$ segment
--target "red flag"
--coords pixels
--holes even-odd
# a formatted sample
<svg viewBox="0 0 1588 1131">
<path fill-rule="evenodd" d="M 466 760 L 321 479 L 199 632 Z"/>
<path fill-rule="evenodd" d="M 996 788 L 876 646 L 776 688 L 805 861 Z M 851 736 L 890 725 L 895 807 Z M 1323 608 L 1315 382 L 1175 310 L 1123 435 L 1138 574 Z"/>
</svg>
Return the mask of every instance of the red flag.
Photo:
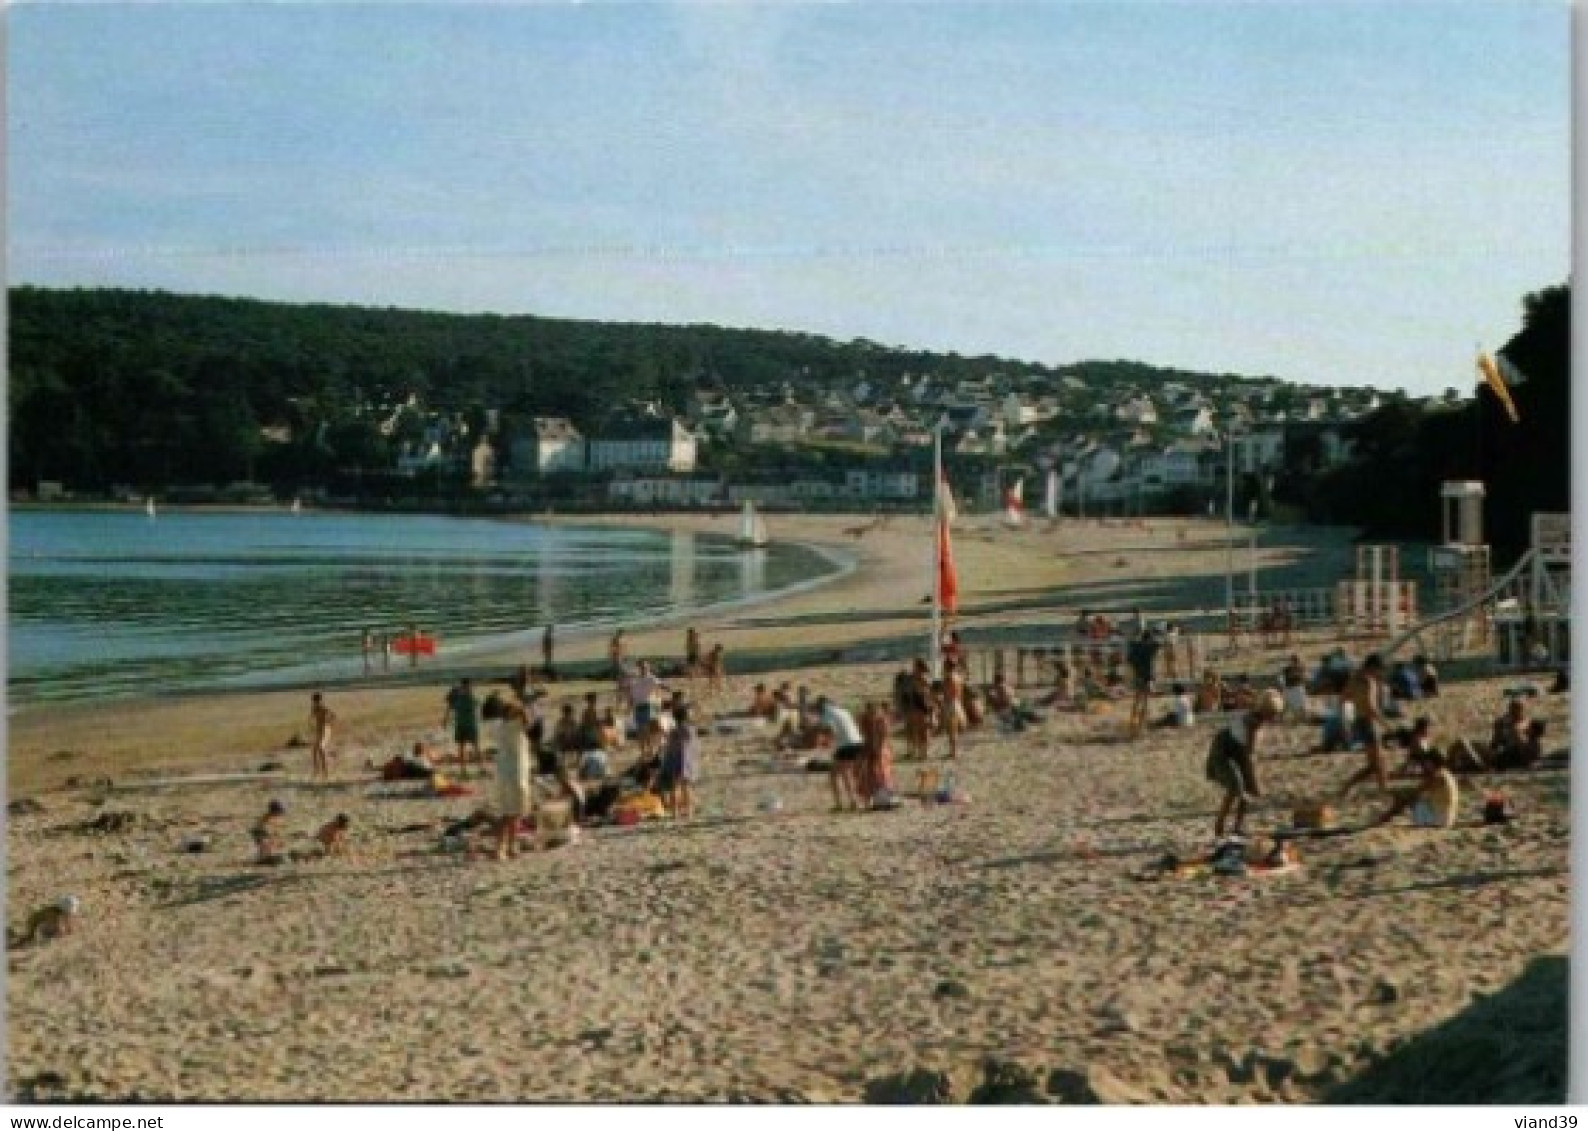
<svg viewBox="0 0 1588 1131">
<path fill-rule="evenodd" d="M 938 544 L 938 595 L 939 605 L 944 615 L 953 615 L 957 610 L 958 578 L 953 559 L 948 520 L 939 519 L 937 532 Z"/>
</svg>

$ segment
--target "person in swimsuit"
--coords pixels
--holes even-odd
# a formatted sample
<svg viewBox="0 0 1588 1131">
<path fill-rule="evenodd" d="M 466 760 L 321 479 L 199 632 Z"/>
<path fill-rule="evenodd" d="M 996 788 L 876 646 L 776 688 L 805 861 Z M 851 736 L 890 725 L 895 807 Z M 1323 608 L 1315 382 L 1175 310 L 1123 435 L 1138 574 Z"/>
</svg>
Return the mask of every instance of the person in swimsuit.
<svg viewBox="0 0 1588 1131">
<path fill-rule="evenodd" d="M 1259 735 L 1263 727 L 1279 717 L 1283 710 L 1283 700 L 1277 691 L 1268 691 L 1261 696 L 1253 710 L 1238 717 L 1216 734 L 1211 744 L 1205 767 L 1205 774 L 1208 780 L 1222 787 L 1225 793 L 1214 824 L 1215 838 L 1223 838 L 1227 827 L 1239 836 L 1246 816 L 1248 800 L 1262 796 L 1256 769 L 1256 757 Z M 1228 825 L 1233 810 L 1233 826 Z"/>
<path fill-rule="evenodd" d="M 312 777 L 324 780 L 329 780 L 329 745 L 336 714 L 325 704 L 322 693 L 316 692 L 311 695 L 310 721 L 314 736 L 311 753 L 312 761 Z"/>
<path fill-rule="evenodd" d="M 945 660 L 942 695 L 943 726 L 948 742 L 948 759 L 957 759 L 959 750 L 959 737 L 965 725 L 966 718 L 963 705 L 964 691 L 964 679 L 955 660 Z"/>
<path fill-rule="evenodd" d="M 482 775 L 484 770 L 479 744 L 479 705 L 473 691 L 471 680 L 464 678 L 448 694 L 445 701 L 444 715 L 441 725 L 444 729 L 450 721 L 453 725 L 453 734 L 460 777 L 466 777 L 471 759 L 479 762 Z"/>
<path fill-rule="evenodd" d="M 1352 738 L 1365 746 L 1366 765 L 1348 779 L 1337 795 L 1342 802 L 1356 786 L 1370 779 L 1375 780 L 1381 793 L 1388 793 L 1388 775 L 1383 750 L 1383 728 L 1384 716 L 1382 711 L 1384 662 L 1381 657 L 1376 654 L 1367 657 L 1361 666 L 1348 677 L 1341 700 L 1351 705 L 1354 717 Z"/>
<path fill-rule="evenodd" d="M 844 800 L 847 795 L 850 809 L 860 809 L 860 765 L 867 751 L 864 734 L 849 711 L 832 702 L 827 696 L 821 696 L 815 703 L 819 727 L 823 735 L 831 741 L 834 747 L 830 780 L 834 798 L 834 809 L 839 812 L 845 808 Z"/>
</svg>

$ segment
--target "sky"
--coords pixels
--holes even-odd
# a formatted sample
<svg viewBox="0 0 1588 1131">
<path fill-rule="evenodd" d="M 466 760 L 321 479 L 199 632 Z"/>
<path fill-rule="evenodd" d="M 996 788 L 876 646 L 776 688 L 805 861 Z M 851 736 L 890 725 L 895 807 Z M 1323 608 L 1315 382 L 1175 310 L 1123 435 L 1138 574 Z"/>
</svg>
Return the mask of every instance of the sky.
<svg viewBox="0 0 1588 1131">
<path fill-rule="evenodd" d="M 353 4 L 23 4 L 7 12 L 7 277 L 12 285 L 136 287 L 281 300 L 783 329 L 1059 365 L 1091 357 L 1428 394 L 1472 384 L 1474 346 L 1498 347 L 1519 328 L 1522 295 L 1566 280 L 1570 267 L 1570 7 L 1563 0 L 966 2 Z"/>
</svg>

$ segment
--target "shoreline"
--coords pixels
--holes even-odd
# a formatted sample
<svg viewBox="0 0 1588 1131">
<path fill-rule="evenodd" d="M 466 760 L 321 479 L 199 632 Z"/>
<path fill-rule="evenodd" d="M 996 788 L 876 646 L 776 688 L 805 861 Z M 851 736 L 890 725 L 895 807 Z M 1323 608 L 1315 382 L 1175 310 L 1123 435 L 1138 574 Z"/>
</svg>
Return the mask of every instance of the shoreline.
<svg viewBox="0 0 1588 1131">
<path fill-rule="evenodd" d="M 694 819 L 589 829 L 576 845 L 500 863 L 442 851 L 440 832 L 493 797 L 488 781 L 454 801 L 410 783 L 379 783 L 363 766 L 422 741 L 442 744 L 443 674 L 423 667 L 414 686 L 335 690 L 332 781 L 308 781 L 308 751 L 284 743 L 308 732 L 306 696 L 280 692 L 62 710 L 11 732 L 8 888 L 18 914 L 72 892 L 85 910 L 73 936 L 11 953 L 9 1085 L 34 1099 L 602 1101 L 759 1099 L 886 1103 L 922 1081 L 964 1103 L 990 1057 L 1034 1081 L 1024 1103 L 1078 1090 L 1123 1103 L 1307 1102 L 1399 1096 L 1428 1084 L 1427 1049 L 1453 1030 L 1478 1033 L 1505 1002 L 1528 1026 L 1524 1070 L 1503 1076 L 1511 1102 L 1549 1102 L 1565 1038 L 1562 954 L 1569 940 L 1569 771 L 1467 777 L 1456 828 L 1369 827 L 1385 805 L 1369 788 L 1339 807 L 1344 836 L 1302 842 L 1300 867 L 1279 876 L 1143 878 L 1156 861 L 1206 852 L 1218 799 L 1203 766 L 1217 717 L 1124 740 L 1125 700 L 1058 712 L 1018 733 L 991 726 L 966 734 L 959 762 L 895 763 L 902 809 L 834 814 L 828 777 L 779 762 L 765 730 L 710 731 Z M 1174 611 L 1224 587 L 1224 545 L 1209 528 L 1056 527 L 1009 532 L 969 523 L 954 533 L 966 633 L 1068 628 L 1076 609 Z M 779 673 L 849 706 L 886 696 L 897 665 L 863 658 L 874 648 L 925 649 L 928 521 L 917 519 L 855 539 L 856 570 L 834 584 L 701 623 L 704 643 L 726 642 L 732 690 L 704 704 L 716 714 L 742 706 L 749 687 L 734 658 L 812 657 Z M 1249 831 L 1267 834 L 1362 766 L 1361 753 L 1316 754 L 1314 726 L 1281 726 L 1263 741 L 1263 791 Z M 1260 554 L 1265 580 L 1327 580 L 1354 556 L 1342 531 L 1280 531 Z M 1513 676 L 1450 682 L 1428 706 L 1443 736 L 1483 733 Z M 272 870 L 253 865 L 248 827 L 276 799 L 286 802 L 286 843 L 303 854 Z M 309 850 L 314 829 L 339 811 L 351 814 L 352 854 L 324 860 Z M 773 534 L 845 545 L 842 519 L 784 522 Z M 683 633 L 655 625 L 634 634 L 634 653 L 676 658 Z M 964 801 L 924 805 L 917 774 L 952 770 Z M 1569 702 L 1547 695 L 1534 702 L 1554 744 L 1570 744 Z M 1484 794 L 1503 788 L 1521 816 L 1506 827 L 1482 823 Z M 1281 654 L 1250 643 L 1233 663 L 1266 676 Z M 553 705 L 612 688 L 606 680 L 552 684 Z M 1371 645 L 1324 632 L 1296 645 L 1311 660 L 1337 639 L 1358 655 Z M 567 658 L 601 662 L 604 640 L 570 643 Z M 1015 692 L 1034 699 L 1047 689 L 1031 678 Z"/>
</svg>

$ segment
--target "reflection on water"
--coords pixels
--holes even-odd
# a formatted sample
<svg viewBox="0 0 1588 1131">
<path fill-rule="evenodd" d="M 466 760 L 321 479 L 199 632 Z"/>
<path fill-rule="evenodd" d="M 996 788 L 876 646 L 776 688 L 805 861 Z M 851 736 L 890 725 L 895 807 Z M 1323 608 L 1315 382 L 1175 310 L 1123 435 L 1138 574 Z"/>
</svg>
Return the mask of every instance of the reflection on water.
<svg viewBox="0 0 1588 1131">
<path fill-rule="evenodd" d="M 663 616 L 688 606 L 753 596 L 832 571 L 831 562 L 796 545 L 743 555 L 727 540 L 681 532 L 588 529 L 421 517 L 166 514 L 21 512 L 10 517 L 9 691 L 12 701 L 82 698 L 356 675 L 362 665 L 359 644 L 362 631 L 398 631 L 413 623 L 440 637 L 444 655 L 523 642 L 528 653 L 548 618 L 565 630 Z"/>
</svg>

